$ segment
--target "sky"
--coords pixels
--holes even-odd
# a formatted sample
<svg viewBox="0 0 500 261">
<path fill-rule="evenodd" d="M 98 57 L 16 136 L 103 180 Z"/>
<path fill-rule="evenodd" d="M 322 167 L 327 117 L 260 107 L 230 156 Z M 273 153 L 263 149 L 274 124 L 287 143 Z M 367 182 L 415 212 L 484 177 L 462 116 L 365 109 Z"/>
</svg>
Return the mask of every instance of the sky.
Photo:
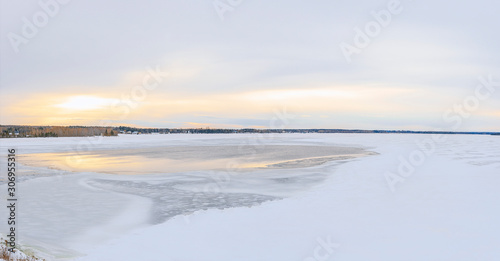
<svg viewBox="0 0 500 261">
<path fill-rule="evenodd" d="M 0 25 L 0 124 L 45 125 L 123 125 L 147 127 L 284 128 L 406 129 L 413 130 L 500 131 L 500 36 L 498 32 L 500 3 L 496 1 L 364 0 L 357 1 L 339 0 L 214 0 L 152 0 L 148 1 L 44 0 L 1 0 Z"/>
</svg>

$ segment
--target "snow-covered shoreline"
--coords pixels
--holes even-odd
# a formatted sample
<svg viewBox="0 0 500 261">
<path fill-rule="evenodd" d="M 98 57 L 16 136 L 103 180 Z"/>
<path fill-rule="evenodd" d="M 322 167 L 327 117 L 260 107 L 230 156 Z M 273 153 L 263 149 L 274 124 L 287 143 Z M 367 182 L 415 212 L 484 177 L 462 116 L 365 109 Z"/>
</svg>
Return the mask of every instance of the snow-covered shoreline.
<svg viewBox="0 0 500 261">
<path fill-rule="evenodd" d="M 177 217 L 167 222 L 124 237 L 101 247 L 82 260 L 104 260 L 109 257 L 124 260 L 223 260 L 497 260 L 500 256 L 500 252 L 496 246 L 500 243 L 500 227 L 497 221 L 500 217 L 498 191 L 500 159 L 499 154 L 499 140 L 494 137 L 449 136 L 446 142 L 439 144 L 435 152 L 393 193 L 389 188 L 383 174 L 396 168 L 399 162 L 398 157 L 408 155 L 417 148 L 414 141 L 428 139 L 425 135 L 406 136 L 402 135 L 368 137 L 347 135 L 342 137 L 344 141 L 350 143 L 355 141 L 374 146 L 379 155 L 353 160 L 338 167 L 333 175 L 323 184 L 295 197 L 265 203 L 255 208 L 237 208 L 222 210 L 210 210 L 196 213 L 187 218 Z M 378 141 L 368 141 L 378 137 Z"/>
</svg>

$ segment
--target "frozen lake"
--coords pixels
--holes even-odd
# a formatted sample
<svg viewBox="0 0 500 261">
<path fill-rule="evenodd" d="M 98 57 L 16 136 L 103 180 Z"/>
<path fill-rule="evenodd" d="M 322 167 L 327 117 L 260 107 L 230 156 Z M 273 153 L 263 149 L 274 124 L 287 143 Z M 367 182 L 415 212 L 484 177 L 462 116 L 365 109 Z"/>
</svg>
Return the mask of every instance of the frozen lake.
<svg viewBox="0 0 500 261">
<path fill-rule="evenodd" d="M 22 243 L 58 258 L 78 256 L 94 246 L 134 229 L 162 223 L 177 215 L 186 215 L 200 210 L 255 206 L 266 201 L 279 200 L 301 192 L 321 183 L 328 177 L 335 166 L 347 160 L 374 154 L 362 148 L 297 140 L 284 139 L 279 136 L 233 135 L 123 135 L 119 137 L 95 138 L 67 138 L 2 140 L 2 149 L 16 148 L 19 165 L 18 174 L 23 181 L 19 186 L 19 217 L 21 221 L 19 227 Z"/>
<path fill-rule="evenodd" d="M 335 251 L 321 250 L 334 260 L 420 260 L 430 257 L 440 260 L 495 260 L 500 254 L 496 247 L 500 242 L 498 185 L 500 181 L 500 138 L 492 136 L 452 135 L 433 143 L 431 135 L 373 134 L 283 134 L 267 136 L 254 134 L 202 135 L 181 135 L 149 135 L 91 138 L 4 139 L 0 145 L 3 153 L 8 148 L 17 148 L 20 175 L 19 194 L 19 236 L 22 244 L 49 259 L 62 260 L 84 256 L 84 260 L 211 260 L 313 260 L 319 242 L 334 240 Z M 398 175 L 399 179 L 388 179 L 388 174 Z M 416 155 L 423 156 L 416 165 Z M 5 165 L 5 157 L 1 157 L 0 164 Z M 5 231 L 4 221 L 0 227 Z"/>
<path fill-rule="evenodd" d="M 225 171 L 229 168 L 248 169 L 263 168 L 299 168 L 318 165 L 332 160 L 356 157 L 369 154 L 362 149 L 357 148 L 330 146 L 292 145 L 269 145 L 258 144 L 248 145 L 242 144 L 238 146 L 234 145 L 178 146 L 169 145 L 165 140 L 165 135 L 156 135 L 157 147 L 140 147 L 145 144 L 137 144 L 135 148 L 98 150 L 98 146 L 93 146 L 84 151 L 70 151 L 55 153 L 40 153 L 28 154 L 23 157 L 23 161 L 32 166 L 41 166 L 76 172 L 94 172 L 114 174 L 127 174 L 131 175 L 161 173 L 159 174 L 207 170 Z"/>
</svg>

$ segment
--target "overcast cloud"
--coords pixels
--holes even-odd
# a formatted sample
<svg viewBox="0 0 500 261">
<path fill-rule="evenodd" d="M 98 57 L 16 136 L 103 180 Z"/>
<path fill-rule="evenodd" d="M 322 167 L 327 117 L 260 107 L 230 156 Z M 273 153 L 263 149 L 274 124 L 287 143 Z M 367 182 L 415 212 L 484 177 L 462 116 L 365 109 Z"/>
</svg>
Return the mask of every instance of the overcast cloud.
<svg viewBox="0 0 500 261">
<path fill-rule="evenodd" d="M 301 0 L 232 0 L 182 0 L 120 1 L 116 0 L 28 1 L 1 0 L 0 124 L 91 124 L 102 118 L 111 118 L 117 124 L 132 124 L 149 127 L 177 127 L 200 126 L 227 127 L 269 127 L 276 111 L 285 110 L 293 116 L 285 125 L 290 128 L 449 129 L 457 122 L 456 116 L 464 118 L 457 130 L 500 130 L 500 85 L 486 99 L 480 99 L 477 109 L 469 110 L 471 117 L 463 117 L 454 110 L 445 120 L 442 115 L 473 95 L 481 77 L 500 82 L 500 31 L 500 3 L 496 1 L 458 1 L 402 0 L 398 4 L 393 1 Z M 75 96 L 86 96 L 111 100 L 128 95 L 147 73 L 147 67 L 159 68 L 168 74 L 163 81 L 121 119 L 116 120 L 111 104 L 99 106 L 90 111 L 76 108 L 61 111 L 61 104 Z M 370 22 L 379 24 L 380 30 L 361 48 L 355 44 L 358 27 L 363 31 Z M 34 25 L 38 32 L 29 39 L 23 30 L 28 19 L 31 24 L 39 12 L 48 13 L 46 25 Z M 391 12 L 390 6 L 396 7 L 385 27 L 372 13 Z M 359 53 L 346 54 L 341 43 L 356 47 Z M 230 7 L 227 11 L 217 10 L 214 3 L 221 8 Z M 50 3 L 45 10 L 40 3 Z"/>
</svg>

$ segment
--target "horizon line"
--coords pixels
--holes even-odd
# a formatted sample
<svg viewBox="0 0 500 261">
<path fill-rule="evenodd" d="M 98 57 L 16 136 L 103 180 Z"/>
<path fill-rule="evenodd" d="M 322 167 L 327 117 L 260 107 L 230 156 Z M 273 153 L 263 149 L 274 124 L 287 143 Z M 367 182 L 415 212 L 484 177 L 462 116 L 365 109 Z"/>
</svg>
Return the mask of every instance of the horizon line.
<svg viewBox="0 0 500 261">
<path fill-rule="evenodd" d="M 378 132 L 376 131 L 385 132 L 398 132 L 402 133 L 406 132 L 413 133 L 430 133 L 428 134 L 437 133 L 435 134 L 443 133 L 447 133 L 468 134 L 466 133 L 475 134 L 479 133 L 490 134 L 500 134 L 500 131 L 463 131 L 441 130 L 420 130 L 398 129 L 368 129 L 334 128 L 254 128 L 250 127 L 232 128 L 201 127 L 195 128 L 197 127 L 134 127 L 122 125 L 118 126 L 109 126 L 87 125 L 26 125 L 4 124 L 0 124 L 0 127 L 66 127 L 82 127 L 89 128 L 93 127 L 108 128 L 118 128 L 122 127 L 136 129 L 173 129 L 196 130 L 210 129 L 213 130 L 279 130 L 327 130 L 350 131 L 355 131 Z"/>
</svg>

